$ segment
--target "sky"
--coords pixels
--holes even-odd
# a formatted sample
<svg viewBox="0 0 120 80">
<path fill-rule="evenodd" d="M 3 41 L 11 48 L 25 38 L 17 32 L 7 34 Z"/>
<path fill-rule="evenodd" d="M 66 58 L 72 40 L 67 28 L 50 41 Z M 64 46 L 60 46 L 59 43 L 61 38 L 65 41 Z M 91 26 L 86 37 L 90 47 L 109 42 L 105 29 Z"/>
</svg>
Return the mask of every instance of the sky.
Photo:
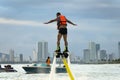
<svg viewBox="0 0 120 80">
<path fill-rule="evenodd" d="M 83 49 L 87 49 L 90 41 L 100 44 L 101 48 L 107 50 L 108 55 L 109 54 L 114 52 L 117 57 L 118 51 L 118 43 L 120 40 L 120 0 L 0 0 L 0 52 L 6 53 L 10 53 L 9 52 L 10 49 L 14 49 L 16 55 L 21 53 L 25 56 L 32 56 L 32 53 L 34 49 L 37 51 L 37 45 L 39 41 L 47 41 L 49 46 L 49 53 L 52 54 L 56 48 L 56 37 L 58 32 L 56 28 L 57 27 L 55 22 L 50 24 L 43 24 L 43 23 L 55 18 L 56 18 L 56 12 L 60 12 L 68 18 L 66 19 L 68 19 L 77 24 L 77 26 L 75 26 L 68 24 L 68 39 L 69 51 L 74 54 L 78 56 L 82 56 L 83 52 Z M 64 49 L 64 43 L 62 39 L 61 42 L 61 48 Z"/>
</svg>

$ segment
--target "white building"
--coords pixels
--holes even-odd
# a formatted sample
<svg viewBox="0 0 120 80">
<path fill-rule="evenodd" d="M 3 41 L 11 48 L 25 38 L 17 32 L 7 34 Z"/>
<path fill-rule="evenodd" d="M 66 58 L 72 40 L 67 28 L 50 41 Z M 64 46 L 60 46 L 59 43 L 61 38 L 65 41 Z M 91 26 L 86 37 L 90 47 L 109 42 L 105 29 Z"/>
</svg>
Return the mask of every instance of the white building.
<svg viewBox="0 0 120 80">
<path fill-rule="evenodd" d="M 20 56 L 18 54 L 14 54 L 14 62 L 20 62 Z M 13 61 L 12 60 L 12 62 L 13 62 Z"/>
<path fill-rule="evenodd" d="M 69 53 L 70 59 L 71 62 L 75 62 L 75 54 L 71 53 Z"/>
<path fill-rule="evenodd" d="M 4 53 L 0 53 L 0 62 L 5 62 L 9 61 L 9 55 Z"/>
<path fill-rule="evenodd" d="M 10 57 L 10 61 L 13 62 L 14 62 L 14 50 L 10 49 L 9 53 Z"/>
<path fill-rule="evenodd" d="M 84 57 L 84 61 L 85 63 L 89 63 L 90 61 L 90 50 L 88 49 L 84 49 L 83 53 Z"/>
<path fill-rule="evenodd" d="M 90 42 L 89 44 L 90 56 L 90 61 L 93 62 L 97 62 L 97 58 L 96 49 L 96 43 L 94 42 Z"/>
<path fill-rule="evenodd" d="M 37 61 L 37 53 L 35 49 L 33 51 L 33 61 Z"/>
</svg>

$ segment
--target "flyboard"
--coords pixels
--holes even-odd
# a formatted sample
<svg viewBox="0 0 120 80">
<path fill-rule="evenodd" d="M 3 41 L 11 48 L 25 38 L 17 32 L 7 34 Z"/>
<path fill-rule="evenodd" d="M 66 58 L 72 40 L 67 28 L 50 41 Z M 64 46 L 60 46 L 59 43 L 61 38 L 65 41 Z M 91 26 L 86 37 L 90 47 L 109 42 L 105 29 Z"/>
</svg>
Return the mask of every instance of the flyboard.
<svg viewBox="0 0 120 80">
<path fill-rule="evenodd" d="M 56 63 L 56 58 L 60 58 L 60 56 L 65 66 L 67 72 L 70 79 L 71 80 L 75 80 L 75 79 L 72 72 L 70 68 L 70 63 L 69 52 L 62 52 L 64 53 L 59 52 L 55 52 L 54 55 L 53 63 L 51 69 L 49 77 L 49 80 L 57 80 L 55 79 L 55 75 Z"/>
</svg>

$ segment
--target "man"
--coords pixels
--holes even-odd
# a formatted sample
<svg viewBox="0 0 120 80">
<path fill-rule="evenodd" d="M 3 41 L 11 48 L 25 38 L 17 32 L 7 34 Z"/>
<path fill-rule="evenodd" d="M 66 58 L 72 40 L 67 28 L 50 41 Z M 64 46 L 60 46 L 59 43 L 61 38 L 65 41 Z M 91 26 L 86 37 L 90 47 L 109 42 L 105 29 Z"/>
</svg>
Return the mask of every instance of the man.
<svg viewBox="0 0 120 80">
<path fill-rule="evenodd" d="M 49 55 L 46 61 L 47 66 L 50 66 L 51 60 L 50 62 L 50 58 Z"/>
<path fill-rule="evenodd" d="M 67 35 L 67 22 L 75 26 L 77 25 L 75 24 L 69 20 L 63 15 L 62 16 L 60 12 L 59 11 L 56 15 L 56 18 L 44 23 L 45 24 L 47 24 L 57 21 L 57 28 L 59 31 L 58 30 L 57 43 L 57 48 L 55 52 L 61 52 L 60 43 L 61 38 L 63 37 L 65 46 L 65 48 L 63 52 L 68 52 L 68 48 Z"/>
</svg>

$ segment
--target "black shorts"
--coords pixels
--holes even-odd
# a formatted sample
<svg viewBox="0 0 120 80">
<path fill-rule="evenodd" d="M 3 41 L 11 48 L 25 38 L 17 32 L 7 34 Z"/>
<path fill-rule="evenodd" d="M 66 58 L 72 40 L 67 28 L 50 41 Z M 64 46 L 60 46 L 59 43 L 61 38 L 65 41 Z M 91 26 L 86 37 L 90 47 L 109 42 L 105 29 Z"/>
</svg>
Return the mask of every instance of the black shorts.
<svg viewBox="0 0 120 80">
<path fill-rule="evenodd" d="M 67 28 L 60 28 L 59 31 L 60 34 L 65 35 L 67 34 Z"/>
</svg>

